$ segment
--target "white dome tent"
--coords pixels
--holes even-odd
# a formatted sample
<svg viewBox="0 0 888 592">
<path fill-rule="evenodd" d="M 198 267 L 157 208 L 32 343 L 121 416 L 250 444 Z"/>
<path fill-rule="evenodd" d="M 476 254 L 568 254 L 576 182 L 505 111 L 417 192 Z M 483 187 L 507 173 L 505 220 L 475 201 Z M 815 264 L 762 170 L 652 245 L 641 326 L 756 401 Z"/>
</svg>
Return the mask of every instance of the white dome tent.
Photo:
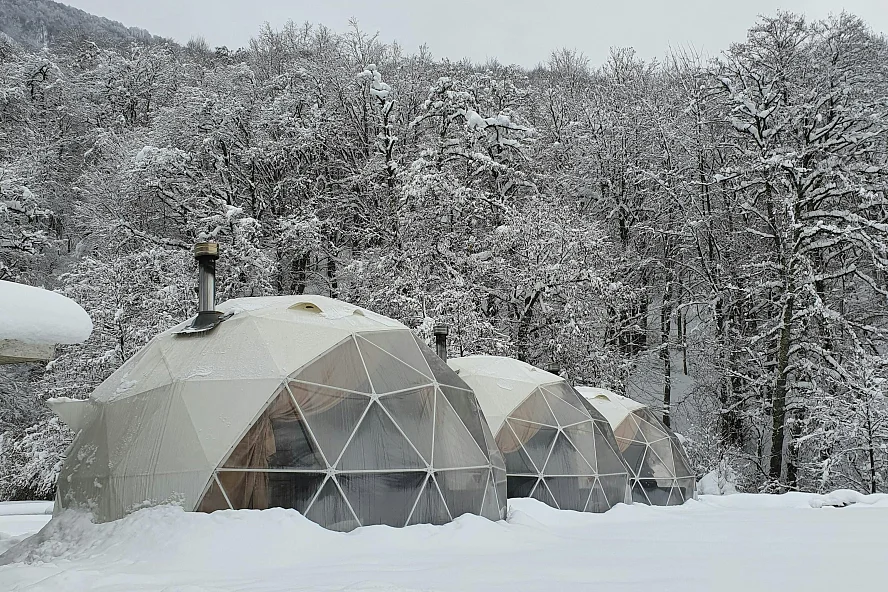
<svg viewBox="0 0 888 592">
<path fill-rule="evenodd" d="M 646 405 L 604 389 L 588 387 L 576 387 L 590 407 L 603 415 L 611 425 L 621 453 L 631 473 L 632 501 L 653 505 L 679 505 L 694 497 L 696 478 L 690 468 L 690 463 L 684 450 L 676 435 L 657 418 Z"/>
<path fill-rule="evenodd" d="M 290 507 L 329 529 L 346 530 L 370 524 L 442 523 L 468 512 L 496 520 L 504 517 L 506 502 L 502 461 L 471 390 L 404 326 L 386 317 L 319 295 L 233 299 L 217 307 L 227 318 L 208 331 L 189 334 L 186 322 L 157 336 L 97 388 L 87 401 L 53 400 L 52 407 L 76 433 L 58 481 L 56 508 L 88 505 L 100 521 L 112 520 L 145 503 L 175 499 L 188 510 Z"/>
<path fill-rule="evenodd" d="M 616 442 L 606 419 L 596 412 L 587 410 L 578 394 L 560 377 L 515 359 L 492 356 L 470 356 L 448 360 L 449 364 L 474 391 L 505 458 L 509 497 L 532 497 L 560 509 L 594 512 L 603 512 L 619 502 L 628 502 L 628 472 L 617 450 Z"/>
</svg>

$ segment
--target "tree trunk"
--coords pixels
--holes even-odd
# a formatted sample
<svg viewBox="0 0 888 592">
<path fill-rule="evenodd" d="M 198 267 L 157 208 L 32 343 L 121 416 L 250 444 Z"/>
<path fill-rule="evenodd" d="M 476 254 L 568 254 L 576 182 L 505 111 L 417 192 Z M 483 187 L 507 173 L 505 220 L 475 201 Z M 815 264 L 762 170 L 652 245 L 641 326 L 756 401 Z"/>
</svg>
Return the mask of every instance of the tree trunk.
<svg viewBox="0 0 888 592">
<path fill-rule="evenodd" d="M 783 310 L 778 349 L 776 382 L 772 396 L 772 436 L 769 477 L 775 481 L 781 478 L 784 466 L 784 459 L 783 450 L 785 435 L 787 379 L 787 371 L 789 364 L 789 353 L 791 338 L 792 320 L 794 299 L 790 289 Z"/>
</svg>

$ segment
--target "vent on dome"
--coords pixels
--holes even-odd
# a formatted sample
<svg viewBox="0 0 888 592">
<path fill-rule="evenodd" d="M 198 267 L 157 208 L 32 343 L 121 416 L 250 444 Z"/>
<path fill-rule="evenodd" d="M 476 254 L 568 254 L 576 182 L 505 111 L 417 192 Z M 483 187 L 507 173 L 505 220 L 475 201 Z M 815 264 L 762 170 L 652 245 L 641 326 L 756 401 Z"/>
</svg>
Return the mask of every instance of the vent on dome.
<svg viewBox="0 0 888 592">
<path fill-rule="evenodd" d="M 215 310 L 215 263 L 219 256 L 218 244 L 211 242 L 202 242 L 194 245 L 194 256 L 198 263 L 199 268 L 198 277 L 198 313 L 189 326 L 176 333 L 182 335 L 211 331 L 223 321 L 231 316 L 231 312 L 227 314 Z"/>
<path fill-rule="evenodd" d="M 315 304 L 310 302 L 300 302 L 287 307 L 291 310 L 296 310 L 305 311 L 318 314 L 323 312 L 322 309 Z"/>
</svg>

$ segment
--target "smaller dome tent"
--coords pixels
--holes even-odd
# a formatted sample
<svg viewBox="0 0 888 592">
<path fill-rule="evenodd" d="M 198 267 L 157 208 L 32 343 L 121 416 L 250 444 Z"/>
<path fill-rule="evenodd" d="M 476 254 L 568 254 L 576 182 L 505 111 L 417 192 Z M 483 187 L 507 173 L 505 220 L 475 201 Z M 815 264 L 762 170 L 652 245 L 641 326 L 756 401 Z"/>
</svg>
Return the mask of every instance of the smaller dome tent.
<svg viewBox="0 0 888 592">
<path fill-rule="evenodd" d="M 368 524 L 444 523 L 466 512 L 496 520 L 504 518 L 506 503 L 503 463 L 471 389 L 407 328 L 389 318 L 319 295 L 234 299 L 218 305 L 218 311 L 232 315 L 210 332 L 181 335 L 187 321 L 157 336 L 98 387 L 86 401 L 53 400 L 51 406 L 76 433 L 58 480 L 56 507 L 88 506 L 99 521 L 113 520 L 146 503 L 176 500 L 188 510 L 294 508 L 324 527 L 345 531 Z"/>
<path fill-rule="evenodd" d="M 684 450 L 675 433 L 661 422 L 646 405 L 604 389 L 589 387 L 576 387 L 589 406 L 602 414 L 610 423 L 621 453 L 631 473 L 632 501 L 652 505 L 679 505 L 694 497 L 696 478 L 690 468 L 690 463 Z"/>
<path fill-rule="evenodd" d="M 470 356 L 450 359 L 448 363 L 474 391 L 505 459 L 509 497 L 532 497 L 559 509 L 594 512 L 603 512 L 619 502 L 629 502 L 628 472 L 617 450 L 617 445 L 607 420 L 594 410 L 587 410 L 580 397 L 563 378 L 514 359 L 492 356 Z"/>
</svg>

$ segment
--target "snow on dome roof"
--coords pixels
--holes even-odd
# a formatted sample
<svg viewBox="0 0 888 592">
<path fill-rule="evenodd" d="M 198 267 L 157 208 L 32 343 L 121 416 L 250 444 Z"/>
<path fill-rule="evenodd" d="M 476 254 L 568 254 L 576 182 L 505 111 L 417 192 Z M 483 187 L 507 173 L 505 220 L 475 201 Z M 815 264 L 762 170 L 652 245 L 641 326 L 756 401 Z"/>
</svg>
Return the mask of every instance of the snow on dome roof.
<svg viewBox="0 0 888 592">
<path fill-rule="evenodd" d="M 0 280 L 0 340 L 16 340 L 27 343 L 44 344 L 71 344 L 80 343 L 88 339 L 93 329 L 93 324 L 88 314 L 74 301 L 58 293 L 43 289 L 22 284 Z"/>
<path fill-rule="evenodd" d="M 632 411 L 646 407 L 645 405 L 626 397 L 617 394 L 609 390 L 597 387 L 577 386 L 576 390 L 588 400 L 608 421 L 612 427 L 619 425 Z"/>
<path fill-rule="evenodd" d="M 561 377 L 535 367 L 527 363 L 511 358 L 496 356 L 483 356 L 479 355 L 447 359 L 447 363 L 453 369 L 472 387 L 485 412 L 491 431 L 495 436 L 502 426 L 507 416 L 539 386 L 564 381 Z"/>
</svg>

